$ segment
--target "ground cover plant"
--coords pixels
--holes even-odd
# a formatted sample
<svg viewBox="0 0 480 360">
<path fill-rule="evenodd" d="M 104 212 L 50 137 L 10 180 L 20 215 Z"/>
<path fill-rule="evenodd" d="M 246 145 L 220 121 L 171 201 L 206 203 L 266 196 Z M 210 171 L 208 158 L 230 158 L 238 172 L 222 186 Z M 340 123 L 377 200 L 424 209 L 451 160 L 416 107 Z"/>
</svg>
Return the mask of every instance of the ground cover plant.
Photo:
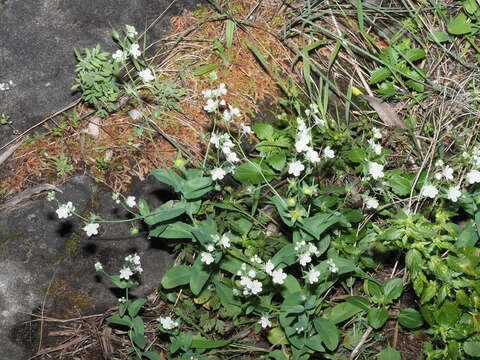
<svg viewBox="0 0 480 360">
<path fill-rule="evenodd" d="M 160 165 L 147 173 L 170 187 L 176 198 L 153 210 L 146 201 L 115 192 L 112 197 L 131 213 L 132 232 L 137 232 L 142 220 L 152 241 L 167 241 L 179 257 L 160 281 L 155 299 L 130 299 L 128 290 L 137 284 L 142 271 L 140 255 L 130 254 L 117 275 L 98 262 L 94 268 L 125 292 L 115 313 L 105 317 L 127 346 L 118 348 L 111 358 L 184 359 L 236 358 L 291 359 L 467 359 L 480 357 L 479 303 L 480 151 L 478 133 L 478 55 L 475 40 L 480 9 L 475 1 L 422 5 L 403 3 L 380 6 L 361 1 L 342 4 L 271 2 L 256 6 L 241 1 L 233 3 L 213 3 L 214 11 L 201 8 L 193 15 L 209 32 L 209 46 L 198 51 L 208 53 L 207 63 L 183 63 L 193 67 L 179 75 L 183 83 L 197 86 L 193 91 L 159 76 L 162 69 L 147 61 L 135 28 L 128 26 L 113 35 L 121 48 L 113 55 L 94 50 L 76 54 L 79 60 L 77 84 L 99 118 L 107 116 L 123 92 L 135 101 L 140 120 L 135 138 L 148 140 Z M 153 138 L 158 112 L 144 100 L 149 98 L 162 109 L 185 112 L 181 99 L 195 91 L 198 117 L 205 120 L 196 152 L 167 137 L 176 151 L 166 158 Z M 251 119 L 245 115 L 258 88 L 254 81 L 239 87 L 228 78 L 242 51 L 279 87 L 271 120 Z M 48 199 L 58 202 L 57 217 L 81 216 L 85 236 L 96 236 L 107 219 L 75 213 L 75 204 L 52 192 Z M 277 25 L 266 28 L 283 47 L 273 47 L 253 32 L 255 13 Z M 57 173 L 62 177 L 73 169 L 64 153 L 54 158 Z M 282 48 L 288 64 L 275 61 Z M 194 51 L 189 47 L 176 54 L 179 59 Z M 95 163 L 97 168 L 109 166 L 100 157 Z M 95 124 L 86 135 L 95 139 Z M 63 132 L 61 124 L 52 132 Z M 408 342 L 419 345 L 408 350 Z"/>
</svg>

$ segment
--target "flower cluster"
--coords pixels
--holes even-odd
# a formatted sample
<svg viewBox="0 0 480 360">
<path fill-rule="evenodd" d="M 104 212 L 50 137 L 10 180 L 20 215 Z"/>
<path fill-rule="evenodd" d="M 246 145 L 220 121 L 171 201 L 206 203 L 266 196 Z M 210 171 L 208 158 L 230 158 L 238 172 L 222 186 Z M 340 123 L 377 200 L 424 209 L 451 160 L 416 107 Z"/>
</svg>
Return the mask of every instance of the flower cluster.
<svg viewBox="0 0 480 360">
<path fill-rule="evenodd" d="M 312 261 L 312 256 L 319 256 L 320 254 L 317 248 L 314 244 L 310 243 L 306 243 L 303 239 L 302 241 L 296 243 L 294 248 L 296 252 L 299 262 L 301 266 L 305 266 Z"/>
<path fill-rule="evenodd" d="M 240 278 L 240 284 L 243 288 L 242 293 L 244 296 L 255 295 L 259 294 L 262 290 L 262 283 L 258 280 L 255 279 L 257 274 L 255 270 L 251 268 L 247 270 L 247 264 L 243 263 L 240 270 L 238 270 L 237 274 Z"/>
<path fill-rule="evenodd" d="M 230 164 L 228 171 L 224 170 L 222 167 L 218 167 L 212 170 L 211 174 L 213 180 L 222 180 L 227 173 L 228 172 L 232 172 L 236 169 L 234 164 L 239 163 L 240 159 L 237 154 L 237 153 L 232 150 L 235 145 L 228 134 L 217 135 L 216 133 L 212 133 L 210 140 L 210 143 L 214 145 L 216 149 L 221 150 L 226 159 Z"/>
<path fill-rule="evenodd" d="M 138 254 L 134 253 L 136 254 L 130 255 L 124 258 L 126 262 L 123 267 L 120 271 L 120 279 L 129 280 L 131 276 L 132 276 L 137 273 L 139 273 L 139 274 L 143 272 L 143 268 L 141 266 L 140 258 Z"/>
<path fill-rule="evenodd" d="M 174 320 L 169 316 L 165 317 L 161 317 L 157 318 L 157 321 L 159 321 L 163 329 L 168 331 L 173 329 L 179 326 L 179 324 L 178 320 Z"/>
<path fill-rule="evenodd" d="M 211 236 L 212 241 L 206 246 L 206 251 L 204 251 L 200 254 L 201 258 L 200 260 L 207 265 L 209 265 L 214 262 L 215 258 L 214 257 L 215 248 L 220 248 L 223 252 L 223 249 L 227 249 L 231 247 L 230 239 L 227 234 L 220 235 L 216 234 Z"/>
<path fill-rule="evenodd" d="M 283 269 L 280 269 L 274 270 L 275 266 L 271 260 L 268 260 L 265 266 L 265 272 L 272 277 L 272 282 L 275 284 L 279 284 L 279 285 L 283 284 L 283 283 L 287 276 L 287 274 L 283 272 Z"/>
<path fill-rule="evenodd" d="M 69 201 L 67 204 L 63 204 L 59 206 L 60 207 L 56 210 L 57 216 L 58 214 L 59 219 L 66 218 L 67 218 L 75 211 L 75 207 L 73 206 L 72 202 Z"/>
</svg>

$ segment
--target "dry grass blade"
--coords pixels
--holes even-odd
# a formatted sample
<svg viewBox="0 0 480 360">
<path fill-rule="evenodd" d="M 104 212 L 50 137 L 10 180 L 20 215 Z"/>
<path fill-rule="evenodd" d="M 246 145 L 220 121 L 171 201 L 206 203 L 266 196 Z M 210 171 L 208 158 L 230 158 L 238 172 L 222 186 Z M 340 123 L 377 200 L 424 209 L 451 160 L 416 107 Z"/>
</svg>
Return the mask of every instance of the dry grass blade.
<svg viewBox="0 0 480 360">
<path fill-rule="evenodd" d="M 12 145 L 0 155 L 0 165 L 8 159 L 15 151 L 18 148 L 22 145 L 22 142 L 18 142 L 17 144 Z"/>
<path fill-rule="evenodd" d="M 368 102 L 371 107 L 376 111 L 380 118 L 387 126 L 394 127 L 398 127 L 406 130 L 406 126 L 403 120 L 399 118 L 398 114 L 395 111 L 389 104 L 382 100 L 374 96 L 366 95 L 362 97 L 368 101 Z"/>
</svg>

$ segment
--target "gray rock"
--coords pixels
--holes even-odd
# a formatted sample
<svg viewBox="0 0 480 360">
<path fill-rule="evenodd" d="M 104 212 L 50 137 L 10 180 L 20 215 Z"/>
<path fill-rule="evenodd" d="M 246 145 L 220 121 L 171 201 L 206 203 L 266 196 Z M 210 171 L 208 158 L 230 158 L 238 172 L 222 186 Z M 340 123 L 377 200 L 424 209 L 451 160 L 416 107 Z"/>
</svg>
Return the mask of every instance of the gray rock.
<svg viewBox="0 0 480 360">
<path fill-rule="evenodd" d="M 0 2 L 0 83 L 7 86 L 0 86 L 0 113 L 9 116 L 15 129 L 21 132 L 78 98 L 78 94 L 74 95 L 70 90 L 74 83 L 74 70 L 76 62 L 73 49 L 93 48 L 98 42 L 107 52 L 118 49 L 111 38 L 111 29 L 115 28 L 119 31 L 127 24 L 135 26 L 139 33 L 150 24 L 171 4 L 171 0 L 8 0 Z M 178 0 L 147 33 L 147 41 L 159 40 L 169 27 L 169 19 L 182 11 L 194 8 L 199 0 Z M 0 147 L 15 137 L 10 126 L 0 126 Z"/>
<path fill-rule="evenodd" d="M 129 293 L 136 298 L 146 296 L 158 285 L 167 267 L 173 263 L 173 257 L 167 252 L 165 243 L 158 239 L 147 240 L 145 228 L 136 235 L 130 235 L 131 223 L 101 224 L 98 236 L 88 237 L 81 228 L 83 224 L 75 217 L 59 220 L 55 211 L 58 207 L 56 202 L 48 202 L 45 197 L 29 203 L 11 212 L 0 220 L 0 261 L 2 270 L 0 276 L 0 359 L 22 359 L 32 354 L 38 345 L 38 323 L 27 323 L 32 318 L 27 314 L 38 313 L 43 308 L 45 314 L 58 318 L 70 318 L 93 313 L 101 313 L 118 303 L 118 298 L 124 295 L 124 291 L 120 291 L 104 276 L 100 276 L 95 272 L 94 265 L 99 260 L 109 274 L 118 274 L 124 263 L 124 259 L 128 254 L 139 253 L 144 271 L 140 277 L 141 284 Z M 87 177 L 83 176 L 72 179 L 61 187 L 63 194 L 56 194 L 61 203 L 72 201 L 78 213 L 88 216 L 91 211 L 105 219 L 115 220 L 128 218 L 128 213 L 113 201 L 110 190 Z M 134 182 L 130 195 L 145 199 L 153 209 L 171 196 L 166 187 L 150 176 L 145 182 Z M 46 336 L 42 342 L 49 342 Z"/>
</svg>

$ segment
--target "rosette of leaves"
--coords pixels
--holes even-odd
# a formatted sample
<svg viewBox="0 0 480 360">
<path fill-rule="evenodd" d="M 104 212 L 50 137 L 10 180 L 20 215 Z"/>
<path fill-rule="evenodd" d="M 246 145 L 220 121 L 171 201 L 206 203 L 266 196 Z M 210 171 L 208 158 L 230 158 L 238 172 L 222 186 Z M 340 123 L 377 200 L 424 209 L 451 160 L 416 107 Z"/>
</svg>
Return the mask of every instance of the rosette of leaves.
<svg viewBox="0 0 480 360">
<path fill-rule="evenodd" d="M 76 83 L 71 90 L 80 89 L 82 93 L 82 99 L 96 107 L 99 115 L 104 116 L 110 111 L 114 110 L 115 106 L 114 103 L 119 95 L 119 89 L 116 80 L 119 71 L 117 63 L 110 57 L 110 53 L 106 52 L 101 52 L 99 44 L 94 49 L 85 49 L 80 54 L 75 48 L 74 50 L 78 63 L 75 69 L 77 76 L 75 80 Z"/>
</svg>

